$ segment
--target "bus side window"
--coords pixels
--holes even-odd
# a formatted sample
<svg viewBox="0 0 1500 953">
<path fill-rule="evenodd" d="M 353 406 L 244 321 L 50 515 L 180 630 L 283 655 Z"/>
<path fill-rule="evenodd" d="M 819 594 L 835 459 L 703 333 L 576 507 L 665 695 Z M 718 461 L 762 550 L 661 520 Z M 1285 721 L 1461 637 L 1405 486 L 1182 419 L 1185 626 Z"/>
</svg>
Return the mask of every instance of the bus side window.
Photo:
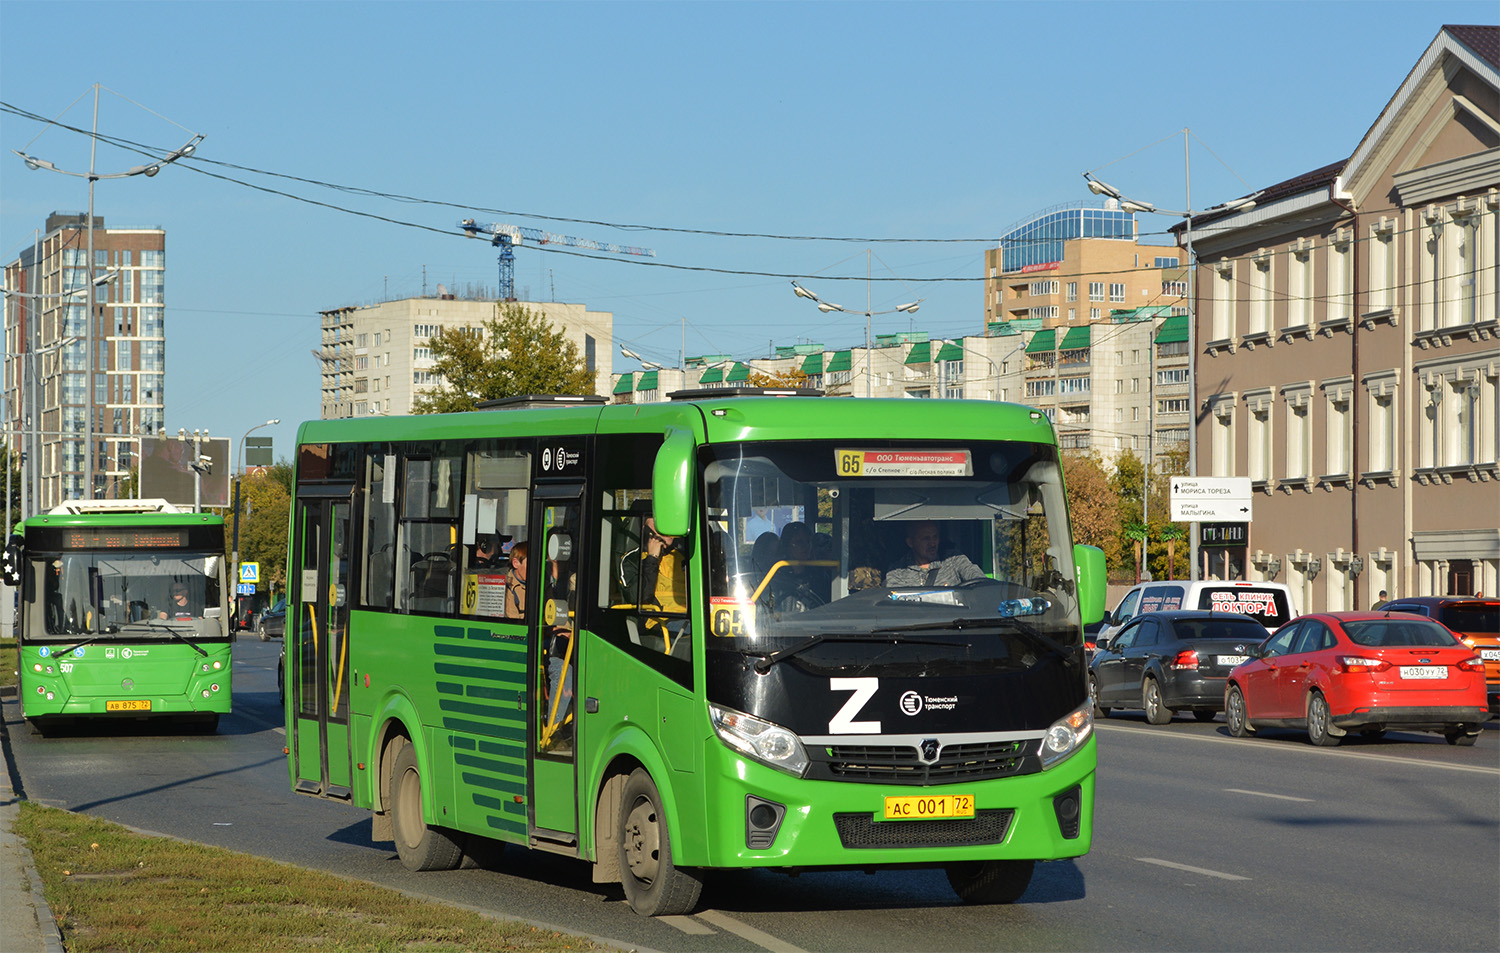
<svg viewBox="0 0 1500 953">
<path fill-rule="evenodd" d="M 603 435 L 597 440 L 598 480 L 597 491 L 600 502 L 599 568 L 593 631 L 682 684 L 690 687 L 692 641 L 686 593 L 691 540 L 652 540 L 650 524 L 651 468 L 661 441 L 660 435 Z M 653 548 L 661 555 L 647 560 Z"/>
<path fill-rule="evenodd" d="M 461 559 L 462 591 L 458 612 L 465 615 L 500 618 L 505 616 L 510 566 L 509 552 L 516 543 L 525 539 L 529 497 L 531 465 L 530 440 L 524 447 L 519 441 L 487 442 L 467 454 L 463 506 Z"/>
<path fill-rule="evenodd" d="M 388 609 L 394 608 L 396 551 L 395 528 L 396 455 L 378 450 L 367 455 L 364 506 L 367 526 L 363 538 L 364 543 L 363 590 L 360 604 L 365 608 Z"/>
<path fill-rule="evenodd" d="M 404 489 L 397 544 L 398 556 L 396 581 L 402 595 L 401 602 L 408 612 L 445 615 L 455 613 L 457 606 L 456 595 L 458 535 L 456 488 L 458 457 L 438 457 L 434 459 L 409 458 L 405 460 Z"/>
</svg>

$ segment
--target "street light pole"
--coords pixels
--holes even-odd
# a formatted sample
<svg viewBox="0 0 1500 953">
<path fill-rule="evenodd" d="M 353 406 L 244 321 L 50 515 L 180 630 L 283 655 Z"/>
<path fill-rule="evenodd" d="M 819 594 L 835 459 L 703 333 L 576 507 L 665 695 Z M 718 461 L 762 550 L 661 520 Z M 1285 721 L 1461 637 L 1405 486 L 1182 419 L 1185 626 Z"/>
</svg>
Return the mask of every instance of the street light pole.
<svg viewBox="0 0 1500 953">
<path fill-rule="evenodd" d="M 1189 476 L 1197 476 L 1197 461 L 1196 328 L 1195 279 L 1197 264 L 1193 256 L 1191 224 L 1195 214 L 1192 210 L 1188 129 L 1184 129 L 1185 174 L 1187 209 L 1180 211 L 1159 208 L 1148 202 L 1128 199 L 1117 189 L 1097 179 L 1089 172 L 1083 173 L 1091 192 L 1119 200 L 1121 210 L 1133 213 L 1142 212 L 1180 217 L 1185 221 L 1185 243 L 1188 271 L 1187 307 L 1188 329 L 1188 377 L 1189 403 L 1188 460 Z M 1204 214 L 1217 212 L 1246 211 L 1254 207 L 1263 191 L 1257 191 L 1250 195 L 1205 209 Z M 1190 580 L 1199 580 L 1199 540 L 1198 521 L 1190 523 Z M 1149 474 L 1152 437 L 1148 435 L 1148 458 L 1145 471 Z M 1154 377 L 1149 388 L 1147 393 L 1154 393 Z"/>
<path fill-rule="evenodd" d="M 72 172 L 59 168 L 53 163 L 19 150 L 11 150 L 23 159 L 28 169 L 45 169 L 67 175 L 86 178 L 89 184 L 87 217 L 85 225 L 87 234 L 87 251 L 86 274 L 90 277 L 87 292 L 87 313 L 84 340 L 84 427 L 83 438 L 85 446 L 82 499 L 93 499 L 95 494 L 93 475 L 95 458 L 94 424 L 95 376 L 95 359 L 94 336 L 97 322 L 95 287 L 94 184 L 101 179 L 125 178 L 140 175 L 153 177 L 165 166 L 194 153 L 203 136 L 195 134 L 187 143 L 165 156 L 118 173 L 99 173 L 96 169 L 96 156 L 98 140 L 98 114 L 100 83 L 93 84 L 93 117 L 90 145 L 89 169 L 87 173 Z"/>
<path fill-rule="evenodd" d="M 863 313 L 866 320 L 865 337 L 865 370 L 867 398 L 872 397 L 873 359 L 872 353 L 871 324 L 873 315 L 901 312 L 906 313 L 914 313 L 919 310 L 923 298 L 899 305 L 892 309 L 879 312 L 872 311 L 871 290 L 871 279 L 869 259 L 870 253 L 867 249 L 867 307 Z M 814 292 L 801 286 L 795 279 L 791 281 L 796 296 L 806 298 L 814 302 L 820 311 L 826 313 L 835 311 L 848 314 L 858 314 L 862 312 L 852 312 L 838 304 L 822 301 Z"/>
<path fill-rule="evenodd" d="M 232 473 L 234 480 L 231 565 L 233 574 L 232 579 L 237 587 L 239 579 L 239 563 L 240 491 L 243 477 L 240 470 L 244 462 L 244 449 L 248 436 L 257 430 L 279 424 L 280 420 L 276 417 L 249 429 L 242 437 L 236 450 L 236 458 L 232 465 Z M 239 619 L 239 613 L 235 612 L 235 619 Z"/>
</svg>

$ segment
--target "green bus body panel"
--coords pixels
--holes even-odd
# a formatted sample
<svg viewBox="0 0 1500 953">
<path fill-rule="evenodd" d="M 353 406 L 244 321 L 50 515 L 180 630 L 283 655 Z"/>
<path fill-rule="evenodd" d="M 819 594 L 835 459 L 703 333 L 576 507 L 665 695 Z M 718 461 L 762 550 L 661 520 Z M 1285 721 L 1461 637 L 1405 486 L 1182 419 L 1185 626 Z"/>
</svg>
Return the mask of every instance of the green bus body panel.
<svg viewBox="0 0 1500 953">
<path fill-rule="evenodd" d="M 192 647 L 181 643 L 139 642 L 104 644 L 95 642 L 61 656 L 41 654 L 41 648 L 70 648 L 69 644 L 27 643 L 19 651 L 20 695 L 24 717 L 99 715 L 111 717 L 182 713 L 229 713 L 232 695 L 230 642 L 205 642 L 200 644 L 208 656 L 199 655 Z M 106 711 L 109 701 L 149 701 L 152 705 L 148 711 Z"/>
</svg>

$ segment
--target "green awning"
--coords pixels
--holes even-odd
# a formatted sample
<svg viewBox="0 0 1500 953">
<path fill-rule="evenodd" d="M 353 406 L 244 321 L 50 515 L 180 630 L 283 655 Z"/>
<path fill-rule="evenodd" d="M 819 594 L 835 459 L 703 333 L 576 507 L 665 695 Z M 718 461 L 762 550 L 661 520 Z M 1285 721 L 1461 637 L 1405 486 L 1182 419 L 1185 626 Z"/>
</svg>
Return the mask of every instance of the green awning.
<svg viewBox="0 0 1500 953">
<path fill-rule="evenodd" d="M 644 391 L 656 389 L 658 386 L 658 372 L 654 370 L 643 372 L 636 387 L 636 391 Z"/>
<path fill-rule="evenodd" d="M 818 375 L 823 374 L 824 356 L 821 352 L 816 354 L 808 355 L 805 359 L 801 367 L 801 371 L 805 374 L 810 375 Z"/>
<path fill-rule="evenodd" d="M 904 363 L 908 365 L 926 363 L 930 363 L 930 342 L 920 342 L 913 345 Z"/>
<path fill-rule="evenodd" d="M 1026 353 L 1049 352 L 1055 350 L 1055 328 L 1037 331 L 1026 347 Z"/>
<path fill-rule="evenodd" d="M 737 362 L 724 380 L 728 383 L 742 382 L 748 379 L 749 369 L 746 365 Z"/>
<path fill-rule="evenodd" d="M 1068 329 L 1058 347 L 1059 350 L 1072 350 L 1088 348 L 1091 342 L 1091 326 L 1079 326 Z"/>
<path fill-rule="evenodd" d="M 944 342 L 936 358 L 940 362 L 958 361 L 963 360 L 964 349 L 959 345 L 952 342 Z"/>
<path fill-rule="evenodd" d="M 723 381 L 723 367 L 715 366 L 706 370 L 701 376 L 699 382 L 701 384 L 715 384 Z"/>
<path fill-rule="evenodd" d="M 633 373 L 626 373 L 621 375 L 616 384 L 613 393 L 618 394 L 630 393 L 633 389 Z"/>
<path fill-rule="evenodd" d="M 1156 344 L 1184 342 L 1188 341 L 1188 317 L 1184 315 L 1176 315 L 1167 318 L 1159 328 L 1155 340 Z"/>
<path fill-rule="evenodd" d="M 851 350 L 842 350 L 834 353 L 826 369 L 827 373 L 843 372 L 851 371 Z"/>
</svg>

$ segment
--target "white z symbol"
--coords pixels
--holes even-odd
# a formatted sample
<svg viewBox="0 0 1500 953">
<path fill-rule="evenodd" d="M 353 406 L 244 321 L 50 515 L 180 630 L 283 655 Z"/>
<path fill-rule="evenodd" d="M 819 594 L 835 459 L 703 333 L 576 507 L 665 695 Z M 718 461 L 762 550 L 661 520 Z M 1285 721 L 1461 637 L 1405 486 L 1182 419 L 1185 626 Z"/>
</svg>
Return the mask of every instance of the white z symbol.
<svg viewBox="0 0 1500 953">
<path fill-rule="evenodd" d="M 879 678 L 871 677 L 862 678 L 830 678 L 830 688 L 835 691 L 852 691 L 853 695 L 836 714 L 830 722 L 829 729 L 831 734 L 860 733 L 880 733 L 882 724 L 878 721 L 852 721 L 878 689 Z"/>
</svg>

